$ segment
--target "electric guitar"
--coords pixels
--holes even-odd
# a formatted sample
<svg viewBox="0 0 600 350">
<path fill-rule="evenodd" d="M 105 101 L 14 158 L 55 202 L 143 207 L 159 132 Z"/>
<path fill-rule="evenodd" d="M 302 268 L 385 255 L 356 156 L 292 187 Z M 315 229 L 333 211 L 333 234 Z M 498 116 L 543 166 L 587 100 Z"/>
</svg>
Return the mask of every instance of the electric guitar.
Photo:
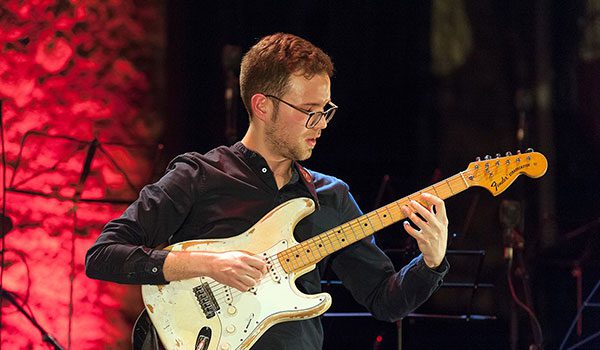
<svg viewBox="0 0 600 350">
<path fill-rule="evenodd" d="M 209 251 L 218 252 L 242 250 L 260 257 L 267 263 L 269 273 L 251 290 L 243 292 L 217 282 L 206 276 L 172 282 L 167 285 L 142 285 L 142 294 L 146 311 L 153 324 L 139 323 L 134 329 L 148 331 L 153 325 L 163 347 L 168 350 L 207 350 L 248 349 L 273 325 L 287 321 L 312 318 L 322 314 L 331 306 L 331 296 L 326 293 L 310 295 L 304 294 L 297 289 L 294 282 L 300 276 L 315 268 L 315 264 L 326 256 L 405 218 L 400 208 L 412 199 L 418 200 L 421 193 L 427 192 L 444 199 L 448 198 L 474 186 L 484 187 L 495 196 L 507 189 L 520 174 L 533 178 L 541 177 L 547 171 L 547 159 L 541 154 L 530 150 L 526 153 L 494 158 L 489 157 L 470 163 L 466 170 L 415 193 L 338 226 L 302 242 L 297 242 L 293 235 L 296 224 L 315 210 L 315 203 L 309 198 L 296 198 L 283 203 L 268 213 L 249 230 L 231 238 L 196 240 L 177 243 L 165 248 L 171 251 Z M 144 338 L 134 333 L 134 349 L 140 348 Z M 153 349 L 159 349 L 160 344 L 155 344 Z"/>
</svg>

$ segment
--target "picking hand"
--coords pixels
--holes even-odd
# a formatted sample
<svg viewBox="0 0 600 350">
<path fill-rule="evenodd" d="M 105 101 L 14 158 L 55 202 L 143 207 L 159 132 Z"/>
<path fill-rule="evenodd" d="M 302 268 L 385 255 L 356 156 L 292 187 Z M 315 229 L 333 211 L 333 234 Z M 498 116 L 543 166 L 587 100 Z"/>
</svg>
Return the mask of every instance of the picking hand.
<svg viewBox="0 0 600 350">
<path fill-rule="evenodd" d="M 209 262 L 211 268 L 209 276 L 215 280 L 244 292 L 257 285 L 260 280 L 267 272 L 267 265 L 263 260 L 247 253 L 240 251 L 227 251 L 229 252 L 216 253 Z"/>
<path fill-rule="evenodd" d="M 435 268 L 439 266 L 442 262 L 446 252 L 448 233 L 448 221 L 445 206 L 443 200 L 435 196 L 428 193 L 423 193 L 420 198 L 421 202 L 427 203 L 427 208 L 422 205 L 417 201 L 411 200 L 409 204 L 402 207 L 404 214 L 421 230 L 416 230 L 410 225 L 408 221 L 404 221 L 404 227 L 408 234 L 415 238 L 419 248 L 423 255 L 424 260 L 428 267 Z M 420 218 L 417 213 L 421 216 Z"/>
</svg>

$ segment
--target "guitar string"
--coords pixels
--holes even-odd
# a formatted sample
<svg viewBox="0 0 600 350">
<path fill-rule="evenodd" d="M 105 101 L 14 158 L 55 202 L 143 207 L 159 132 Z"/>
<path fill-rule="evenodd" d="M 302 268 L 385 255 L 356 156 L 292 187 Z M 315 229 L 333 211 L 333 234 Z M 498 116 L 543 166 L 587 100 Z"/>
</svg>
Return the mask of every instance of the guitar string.
<svg viewBox="0 0 600 350">
<path fill-rule="evenodd" d="M 428 187 L 420 191 L 391 203 L 383 207 L 361 216 L 351 221 L 324 232 L 323 233 L 313 237 L 314 238 L 323 236 L 324 235 L 331 240 L 331 233 L 338 232 L 344 232 L 344 236 L 348 237 L 343 226 L 347 226 L 355 236 L 356 240 L 351 243 L 353 243 L 361 239 L 356 236 L 356 231 L 359 227 L 364 232 L 363 226 L 360 222 L 360 217 L 369 221 L 369 215 L 373 217 L 379 216 L 379 211 L 384 208 L 389 211 L 389 207 L 394 205 L 400 207 L 407 203 L 411 200 L 411 197 L 417 196 L 431 188 L 439 195 L 436 188 L 442 185 L 446 185 L 450 191 L 451 196 L 454 192 L 452 189 L 452 184 L 457 182 L 462 183 L 467 181 L 462 177 L 465 175 L 472 175 L 470 174 L 478 170 L 466 171 L 460 173 L 456 174 L 449 178 Z M 215 298 L 219 303 L 227 300 L 228 297 L 233 298 L 247 292 L 242 292 L 237 289 L 226 286 L 218 282 L 213 280 L 209 285 L 214 294 Z M 287 249 L 285 251 L 295 248 L 299 253 L 300 247 L 304 242 L 304 247 L 302 249 L 314 242 L 308 242 L 307 245 L 305 241 Z M 287 273 L 281 264 L 276 264 L 277 271 L 287 277 Z M 378 220 L 382 223 L 381 227 L 367 234 L 365 234 L 363 238 L 368 236 L 386 226 L 380 216 Z M 265 259 L 274 260 L 282 251 Z M 396 223 L 404 218 L 402 214 L 400 219 L 394 220 L 391 224 Z M 266 279 L 255 286 L 254 290 L 261 286 Z M 314 260 L 307 256 L 310 264 Z M 334 245 L 332 241 L 332 248 L 336 251 L 335 243 Z M 399 209 L 391 209 L 397 213 Z M 469 186 L 465 182 L 466 190 Z M 375 226 L 371 222 L 371 228 Z M 296 254 L 296 258 L 298 258 L 300 254 Z M 314 251 L 310 249 L 306 252 Z M 323 257 L 322 255 L 316 261 Z M 227 289 L 231 289 L 228 293 Z"/>
<path fill-rule="evenodd" d="M 323 242 L 323 236 L 329 240 L 334 252 L 361 239 L 357 237 L 355 230 L 359 228 L 364 232 L 363 226 L 360 222 L 361 218 L 368 220 L 371 224 L 371 229 L 376 226 L 370 222 L 369 215 L 373 218 L 377 216 L 382 225 L 371 232 L 366 234 L 363 238 L 370 236 L 375 232 L 385 227 L 398 222 L 405 218 L 402 214 L 398 220 L 392 219 L 391 223 L 386 225 L 381 218 L 379 211 L 385 209 L 392 216 L 389 206 L 395 206 L 400 207 L 408 203 L 413 198 L 425 192 L 431 188 L 439 196 L 436 186 L 447 185 L 450 192 L 447 198 L 454 194 L 452 187 L 452 183 L 463 183 L 467 186 L 459 192 L 470 187 L 463 176 L 471 176 L 476 172 L 481 170 L 482 174 L 474 176 L 479 180 L 486 175 L 494 176 L 488 169 L 479 169 L 465 170 L 435 184 L 429 186 L 420 191 L 406 197 L 400 199 L 350 221 L 315 236 L 308 240 L 298 244 L 265 258 L 277 262 L 276 264 L 272 264 L 280 275 L 289 276 L 278 260 L 280 254 L 286 252 L 284 256 L 291 257 L 290 250 L 294 249 L 299 253 L 300 248 L 304 249 L 308 246 L 316 242 L 310 242 L 318 237 Z M 247 293 L 212 280 L 209 285 L 217 302 L 227 301 L 228 297 L 232 299 L 244 293 Z M 343 246 L 339 241 L 340 248 L 336 248 L 335 244 L 331 240 L 332 233 L 341 232 L 347 237 L 343 226 L 347 226 L 355 236 L 356 240 Z M 252 289 L 256 289 L 274 277 L 270 275 L 270 279 L 263 279 Z M 319 250 L 319 256 L 315 262 L 317 262 L 324 257 Z M 313 263 L 312 259 L 307 256 L 309 264 Z M 309 266 L 306 264 L 300 264 L 300 267 Z M 399 209 L 392 209 L 392 211 L 397 213 Z M 307 252 L 314 252 L 310 248 Z M 298 259 L 300 254 L 296 254 Z M 324 243 L 323 247 L 328 246 Z M 527 161 L 531 161 L 530 157 Z M 332 253 L 327 253 L 326 256 Z"/>
<path fill-rule="evenodd" d="M 232 299 L 239 295 L 245 293 L 234 288 L 233 290 L 228 287 L 213 280 L 209 285 L 214 294 L 215 299 L 219 302 L 227 301 L 230 297 Z M 348 226 L 354 235 L 355 240 L 354 242 L 358 241 L 360 238 L 356 236 L 356 231 L 359 227 L 363 232 L 364 238 L 372 234 L 372 233 L 365 234 L 363 227 L 359 220 L 355 219 L 345 224 Z M 331 232 L 335 232 L 336 230 L 340 232 L 344 231 L 344 224 L 330 230 L 323 233 L 316 236 L 320 238 L 324 235 L 331 240 L 330 236 Z M 391 203 L 384 207 L 389 211 L 388 206 L 395 204 L 399 206 L 403 205 L 402 202 L 407 203 L 405 202 L 409 201 L 411 196 L 407 197 Z M 366 220 L 370 222 L 369 213 L 372 217 L 379 216 L 379 214 L 376 210 L 359 217 L 362 218 L 366 218 Z M 447 181 L 451 182 L 460 182 L 465 180 L 459 174 L 457 174 Z M 277 271 L 286 277 L 288 275 L 280 264 L 276 264 Z M 264 280 L 258 283 L 254 288 L 255 290 L 262 285 Z M 380 216 L 379 219 L 382 225 L 382 228 L 386 226 Z M 266 259 L 274 259 L 278 254 L 269 257 Z M 335 243 L 334 245 L 332 241 L 332 248 L 336 251 Z M 302 245 L 302 243 L 300 243 L 294 247 L 290 247 L 290 249 Z M 311 263 L 313 259 L 307 256 L 307 258 Z M 437 192 L 435 189 L 435 184 L 429 187 L 431 187 Z M 317 261 L 323 257 L 321 253 Z M 403 219 L 401 218 L 396 221 L 391 222 L 394 223 Z M 450 182 L 446 186 L 451 187 Z M 306 253 L 311 252 L 309 248 Z M 453 192 L 450 187 L 450 194 Z M 271 275 L 267 280 L 272 279 Z M 422 193 L 424 191 L 420 191 L 418 194 Z M 348 235 L 344 232 L 344 236 Z M 372 222 L 371 224 L 372 228 L 373 226 Z M 463 175 L 466 173 L 468 172 L 464 172 Z M 378 231 L 374 230 L 373 232 Z M 381 208 L 377 210 L 381 210 Z M 312 255 L 314 256 L 314 252 Z M 309 244 L 310 247 L 310 241 Z"/>
</svg>

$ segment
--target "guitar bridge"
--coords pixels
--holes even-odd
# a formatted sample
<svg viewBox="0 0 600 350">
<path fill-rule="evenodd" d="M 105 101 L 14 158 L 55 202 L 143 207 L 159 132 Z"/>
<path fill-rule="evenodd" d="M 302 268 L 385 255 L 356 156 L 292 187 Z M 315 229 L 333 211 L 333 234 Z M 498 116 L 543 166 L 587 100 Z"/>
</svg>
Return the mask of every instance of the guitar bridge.
<svg viewBox="0 0 600 350">
<path fill-rule="evenodd" d="M 214 317 L 217 311 L 221 309 L 215 298 L 207 282 L 205 282 L 200 285 L 193 288 L 193 291 L 207 319 Z"/>
</svg>

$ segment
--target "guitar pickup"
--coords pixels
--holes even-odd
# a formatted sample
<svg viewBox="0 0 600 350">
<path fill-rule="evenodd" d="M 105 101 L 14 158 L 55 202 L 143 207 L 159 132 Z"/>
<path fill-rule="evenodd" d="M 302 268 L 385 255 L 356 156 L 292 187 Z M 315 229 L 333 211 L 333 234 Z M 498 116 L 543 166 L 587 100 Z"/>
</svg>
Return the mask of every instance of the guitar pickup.
<svg viewBox="0 0 600 350">
<path fill-rule="evenodd" d="M 193 288 L 193 292 L 203 311 L 207 319 L 209 319 L 215 316 L 216 312 L 220 310 L 220 307 L 215 298 L 207 282 L 205 282 L 200 285 Z"/>
</svg>

